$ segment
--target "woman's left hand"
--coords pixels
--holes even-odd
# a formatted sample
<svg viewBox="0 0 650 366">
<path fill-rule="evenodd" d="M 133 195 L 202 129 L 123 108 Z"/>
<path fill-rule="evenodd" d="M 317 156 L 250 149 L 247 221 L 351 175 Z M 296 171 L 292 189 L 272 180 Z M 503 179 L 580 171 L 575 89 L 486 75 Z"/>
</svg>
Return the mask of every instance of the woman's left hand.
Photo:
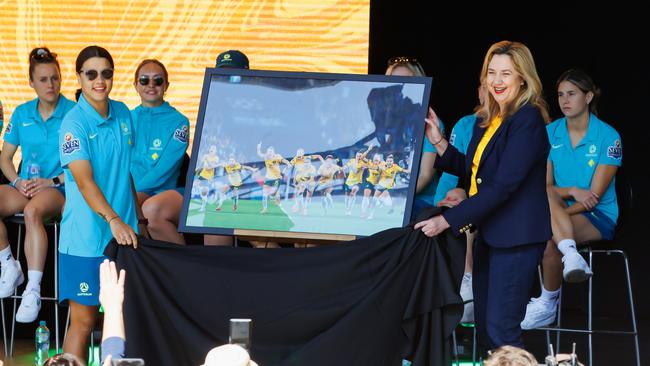
<svg viewBox="0 0 650 366">
<path fill-rule="evenodd" d="M 424 234 L 429 237 L 435 236 L 439 234 L 443 231 L 450 227 L 450 226 L 446 220 L 442 215 L 437 215 L 427 220 L 417 223 L 414 227 L 414 229 L 421 229 Z"/>
<path fill-rule="evenodd" d="M 39 192 L 44 189 L 52 187 L 52 180 L 43 178 L 36 178 L 28 181 L 25 192 L 26 196 L 31 198 L 35 196 Z"/>
</svg>

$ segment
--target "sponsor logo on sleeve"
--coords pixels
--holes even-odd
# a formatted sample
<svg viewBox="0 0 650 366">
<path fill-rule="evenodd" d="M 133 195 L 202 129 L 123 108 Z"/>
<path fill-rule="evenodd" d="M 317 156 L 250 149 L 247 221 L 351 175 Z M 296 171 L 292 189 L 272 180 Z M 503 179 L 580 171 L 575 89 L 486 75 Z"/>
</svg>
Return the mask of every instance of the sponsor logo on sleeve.
<svg viewBox="0 0 650 366">
<path fill-rule="evenodd" d="M 69 155 L 77 151 L 80 151 L 80 141 L 78 138 L 74 138 L 74 137 L 71 132 L 67 132 L 64 136 L 64 141 L 61 147 L 63 154 L 68 155 Z"/>
<path fill-rule="evenodd" d="M 615 140 L 614 144 L 609 146 L 607 149 L 607 157 L 619 160 L 622 158 L 622 148 L 620 140 L 616 139 L 618 140 Z"/>
<path fill-rule="evenodd" d="M 176 129 L 173 138 L 182 143 L 187 143 L 188 141 L 188 129 L 186 125 L 182 126 L 182 129 Z"/>
<path fill-rule="evenodd" d="M 7 126 L 5 132 L 5 134 L 11 134 L 12 128 L 12 123 L 10 122 Z"/>
<path fill-rule="evenodd" d="M 453 132 L 450 136 L 449 140 L 449 144 L 454 145 L 455 137 L 456 139 L 456 134 L 454 133 Z"/>
</svg>

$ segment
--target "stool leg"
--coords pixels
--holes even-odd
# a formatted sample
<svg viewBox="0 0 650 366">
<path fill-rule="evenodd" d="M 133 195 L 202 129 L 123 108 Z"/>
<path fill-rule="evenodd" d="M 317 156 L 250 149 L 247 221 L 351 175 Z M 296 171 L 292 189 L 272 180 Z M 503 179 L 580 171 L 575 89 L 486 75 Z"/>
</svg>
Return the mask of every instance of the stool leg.
<svg viewBox="0 0 650 366">
<path fill-rule="evenodd" d="M 589 366 L 593 366 L 594 362 L 593 353 L 593 335 L 591 332 L 593 329 L 592 305 L 593 291 L 593 275 L 589 279 L 589 296 L 587 312 L 587 330 L 589 330 L 589 334 L 587 336 L 589 340 Z M 594 255 L 590 247 L 589 252 L 589 267 L 593 272 L 594 266 Z"/>
<path fill-rule="evenodd" d="M 3 336 L 3 340 L 4 352 L 5 358 L 8 357 L 7 340 L 7 335 L 5 323 L 4 301 L 4 300 L 5 299 L 0 299 L 0 304 L 2 320 Z"/>
<path fill-rule="evenodd" d="M 631 317 L 632 319 L 632 324 L 634 335 L 635 346 L 636 358 L 636 365 L 640 366 L 640 354 L 637 327 L 633 297 L 630 275 L 628 259 L 626 254 L 622 251 L 619 251 L 623 257 L 625 266 L 626 274 L 627 286 Z"/>
<path fill-rule="evenodd" d="M 560 292 L 558 297 L 557 314 L 557 319 L 556 323 L 558 328 L 561 328 L 561 318 L 562 298 L 562 287 L 560 287 Z M 556 350 L 560 350 L 560 340 L 561 332 L 557 330 L 556 335 Z"/>
<path fill-rule="evenodd" d="M 58 224 L 56 221 L 54 224 L 54 288 L 55 329 L 55 339 L 56 353 L 60 352 L 59 344 L 59 307 L 58 302 L 59 298 L 58 293 Z"/>
<path fill-rule="evenodd" d="M 472 355 L 472 366 L 474 366 L 476 362 L 477 346 L 477 334 L 476 327 L 474 324 L 473 331 L 473 336 Z"/>
<path fill-rule="evenodd" d="M 12 357 L 13 355 L 14 346 L 15 328 L 16 319 L 15 318 L 16 314 L 17 300 L 15 296 L 17 295 L 17 287 L 14 293 L 13 303 L 12 322 L 10 346 L 9 351 L 9 357 Z M 18 225 L 18 233 L 17 250 L 16 261 L 20 261 L 21 246 L 22 238 L 22 225 Z"/>
<path fill-rule="evenodd" d="M 452 352 L 454 357 L 455 365 L 458 366 L 459 366 L 458 352 L 457 345 L 456 332 L 455 328 L 452 332 Z"/>
</svg>

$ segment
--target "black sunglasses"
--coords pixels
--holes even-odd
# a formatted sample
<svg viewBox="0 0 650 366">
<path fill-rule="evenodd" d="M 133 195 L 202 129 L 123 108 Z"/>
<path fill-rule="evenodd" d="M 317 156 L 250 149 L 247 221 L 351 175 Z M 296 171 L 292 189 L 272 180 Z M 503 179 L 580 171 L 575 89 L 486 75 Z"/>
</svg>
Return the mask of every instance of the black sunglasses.
<svg viewBox="0 0 650 366">
<path fill-rule="evenodd" d="M 57 58 L 58 55 L 43 48 L 38 48 L 40 49 L 37 49 L 35 54 L 30 57 L 38 61 L 48 60 L 52 60 Z"/>
<path fill-rule="evenodd" d="M 99 75 L 100 73 L 103 80 L 108 80 L 112 79 L 114 74 L 114 70 L 112 69 L 105 69 L 100 72 L 96 70 L 81 70 L 81 72 L 85 74 L 88 79 L 88 80 L 92 81 L 96 79 Z"/>
<path fill-rule="evenodd" d="M 153 80 L 155 86 L 161 86 L 165 81 L 164 77 L 157 75 L 152 78 L 146 75 L 143 75 L 139 77 L 138 81 L 140 85 L 145 86 L 149 85 L 151 79 L 152 80 Z"/>
<path fill-rule="evenodd" d="M 408 57 L 393 57 L 388 60 L 388 66 L 391 66 L 397 64 L 403 64 L 407 63 L 414 64 L 414 65 L 419 64 L 418 60 L 416 58 Z"/>
</svg>

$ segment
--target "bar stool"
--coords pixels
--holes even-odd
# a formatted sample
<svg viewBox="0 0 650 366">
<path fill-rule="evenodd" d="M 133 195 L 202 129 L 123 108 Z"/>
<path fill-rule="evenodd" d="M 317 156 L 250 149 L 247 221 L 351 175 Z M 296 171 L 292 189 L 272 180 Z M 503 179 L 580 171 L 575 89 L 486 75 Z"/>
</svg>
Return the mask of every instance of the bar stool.
<svg viewBox="0 0 650 366">
<path fill-rule="evenodd" d="M 52 246 L 54 255 L 54 297 L 41 297 L 41 301 L 54 301 L 55 330 L 55 342 L 56 352 L 59 353 L 59 316 L 58 293 L 58 241 L 60 218 L 57 217 L 44 222 L 44 227 L 54 227 L 54 245 Z M 5 354 L 8 358 L 13 356 L 17 304 L 17 300 L 22 298 L 16 289 L 13 296 L 9 297 L 13 300 L 12 322 L 10 338 L 10 346 L 7 350 L 7 335 L 4 314 L 4 299 L 0 299 L 0 305 L 2 312 L 2 319 Z M 13 223 L 18 226 L 18 234 L 16 260 L 20 261 L 23 231 L 25 224 L 24 213 L 19 213 L 5 219 L 6 222 Z"/>
<path fill-rule="evenodd" d="M 629 309 L 633 329 L 627 331 L 603 329 L 595 330 L 593 326 L 593 275 L 588 281 L 588 296 L 587 329 L 561 328 L 561 309 L 562 293 L 558 299 L 557 322 L 555 326 L 535 328 L 546 331 L 547 344 L 550 344 L 550 332 L 556 332 L 556 351 L 560 345 L 560 334 L 564 332 L 588 334 L 588 365 L 593 366 L 593 346 L 592 342 L 593 334 L 627 335 L 634 337 L 634 341 L 636 360 L 636 365 L 640 366 L 640 353 L 637 326 L 630 275 L 628 257 L 622 249 L 610 249 L 618 247 L 615 243 L 618 237 L 622 226 L 631 211 L 633 203 L 633 191 L 619 168 L 616 178 L 616 183 L 615 187 L 620 209 L 620 213 L 614 240 L 603 240 L 584 243 L 580 243 L 580 253 L 587 256 L 590 268 L 595 272 L 593 258 L 595 254 L 602 254 L 606 256 L 619 255 L 623 260 Z M 540 284 L 543 284 L 540 271 Z"/>
</svg>

